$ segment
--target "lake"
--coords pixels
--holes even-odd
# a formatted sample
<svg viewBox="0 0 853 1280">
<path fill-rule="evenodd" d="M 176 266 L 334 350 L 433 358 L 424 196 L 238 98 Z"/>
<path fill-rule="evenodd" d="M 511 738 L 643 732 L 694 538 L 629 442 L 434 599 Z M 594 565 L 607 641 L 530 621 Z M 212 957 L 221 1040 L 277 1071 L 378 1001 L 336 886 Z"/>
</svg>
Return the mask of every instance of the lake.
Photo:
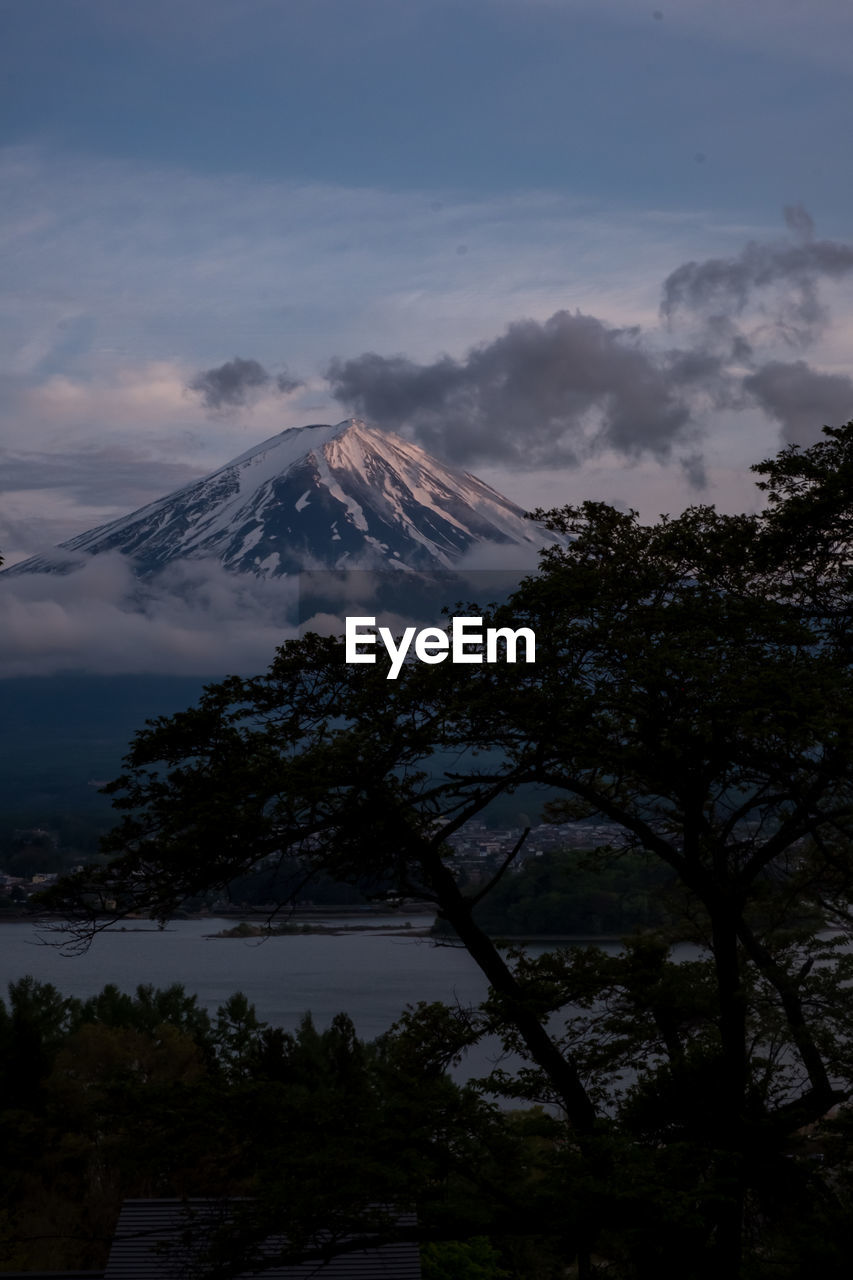
<svg viewBox="0 0 853 1280">
<path fill-rule="evenodd" d="M 436 946 L 429 938 L 372 933 L 300 934 L 262 939 L 222 939 L 208 936 L 235 925 L 235 920 L 208 919 L 175 921 L 163 931 L 140 920 L 102 932 L 85 954 L 69 957 L 38 939 L 51 936 L 28 922 L 0 924 L 0 994 L 5 995 L 6 984 L 28 974 L 53 984 L 65 995 L 85 997 L 99 992 L 108 982 L 131 994 L 141 982 L 163 988 L 179 981 L 211 1014 L 235 991 L 244 991 L 262 1020 L 294 1032 L 305 1013 L 310 1011 L 318 1028 L 326 1028 L 338 1011 L 347 1012 L 361 1037 L 369 1041 L 389 1029 L 408 1005 L 421 1001 L 468 1005 L 482 1001 L 488 988 L 484 977 L 464 947 Z M 497 1040 L 479 1043 L 455 1074 L 459 1080 L 486 1074 L 501 1055 Z M 405 929 L 405 916 L 352 915 L 311 921 L 335 927 L 350 924 L 388 925 L 389 929 Z M 428 927 L 430 917 L 413 916 L 412 930 Z M 677 947 L 679 958 L 691 958 L 699 952 L 694 947 Z M 547 950 L 546 944 L 535 944 L 528 950 Z M 617 943 L 606 943 L 604 949 L 617 950 Z"/>
<path fill-rule="evenodd" d="M 361 1037 L 370 1040 L 387 1030 L 411 1002 L 424 1001 L 471 1004 L 486 996 L 486 982 L 474 962 L 463 948 L 434 945 L 428 938 L 366 933 L 290 935 L 259 940 L 221 939 L 206 936 L 234 925 L 234 920 L 204 919 L 172 922 L 164 931 L 135 920 L 99 935 L 86 953 L 69 957 L 39 941 L 39 931 L 30 923 L 0 924 L 0 987 L 5 997 L 6 984 L 28 974 L 54 984 L 63 994 L 84 997 L 98 992 L 109 982 L 130 993 L 142 982 L 164 987 L 179 981 L 211 1013 L 237 990 L 245 993 L 263 1020 L 293 1032 L 308 1010 L 319 1028 L 327 1027 L 336 1013 L 347 1011 Z M 470 1058 L 461 1076 L 485 1073 L 496 1054 L 496 1046 L 485 1046 Z M 406 925 L 404 917 L 371 917 L 369 922 L 400 929 Z M 363 915 L 318 921 L 334 926 L 366 922 Z M 413 917 L 412 928 L 427 927 L 430 918 Z"/>
</svg>

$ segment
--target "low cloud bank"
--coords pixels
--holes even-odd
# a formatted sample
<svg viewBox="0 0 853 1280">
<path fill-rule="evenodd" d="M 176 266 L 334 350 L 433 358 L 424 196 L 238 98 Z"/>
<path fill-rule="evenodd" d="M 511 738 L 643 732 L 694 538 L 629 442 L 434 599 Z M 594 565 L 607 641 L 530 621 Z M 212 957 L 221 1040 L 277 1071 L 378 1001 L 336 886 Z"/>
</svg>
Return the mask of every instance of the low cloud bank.
<svg viewBox="0 0 853 1280">
<path fill-rule="evenodd" d="M 81 670 L 103 673 L 151 673 L 194 674 L 254 673 L 268 666 L 277 645 L 295 634 L 295 588 L 287 582 L 268 582 L 227 573 L 217 562 L 179 561 L 153 583 L 139 583 L 120 554 L 106 554 L 89 559 L 81 568 L 65 575 L 28 574 L 0 581 L 0 678 Z"/>
<path fill-rule="evenodd" d="M 0 575 L 0 678 L 86 671 L 109 675 L 153 673 L 221 676 L 226 673 L 254 674 L 268 667 L 277 647 L 306 628 L 326 634 L 343 634 L 346 613 L 380 612 L 386 625 L 441 621 L 441 608 L 460 599 L 477 599 L 483 604 L 505 596 L 538 561 L 534 550 L 485 544 L 471 550 L 455 571 L 416 575 L 363 569 L 339 573 L 319 569 L 279 580 L 229 572 L 212 560 L 176 561 L 154 579 L 138 580 L 126 558 L 113 552 L 91 557 L 71 572 Z M 398 613 L 391 602 L 396 602 L 410 612 Z"/>
</svg>

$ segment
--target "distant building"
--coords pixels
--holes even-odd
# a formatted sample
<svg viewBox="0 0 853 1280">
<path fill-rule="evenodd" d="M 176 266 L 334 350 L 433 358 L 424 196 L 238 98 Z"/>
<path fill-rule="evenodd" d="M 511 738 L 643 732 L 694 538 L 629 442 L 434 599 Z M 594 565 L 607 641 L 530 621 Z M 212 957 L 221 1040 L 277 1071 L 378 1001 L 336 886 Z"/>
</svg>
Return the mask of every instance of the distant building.
<svg viewBox="0 0 853 1280">
<path fill-rule="evenodd" d="M 202 1280 L 204 1273 L 204 1252 L 213 1232 L 229 1225 L 235 1215 L 235 1201 L 148 1199 L 124 1201 L 102 1280 Z M 243 1272 L 235 1280 L 244 1280 L 251 1275 L 267 1277 L 271 1280 L 302 1280 L 322 1276 L 323 1280 L 421 1280 L 420 1253 L 416 1242 L 406 1241 L 346 1252 L 326 1259 L 287 1265 L 273 1265 L 260 1271 Z M 287 1244 L 283 1237 L 271 1237 L 262 1249 L 270 1259 L 281 1253 Z M 399 1216 L 400 1225 L 414 1225 L 414 1214 Z"/>
</svg>

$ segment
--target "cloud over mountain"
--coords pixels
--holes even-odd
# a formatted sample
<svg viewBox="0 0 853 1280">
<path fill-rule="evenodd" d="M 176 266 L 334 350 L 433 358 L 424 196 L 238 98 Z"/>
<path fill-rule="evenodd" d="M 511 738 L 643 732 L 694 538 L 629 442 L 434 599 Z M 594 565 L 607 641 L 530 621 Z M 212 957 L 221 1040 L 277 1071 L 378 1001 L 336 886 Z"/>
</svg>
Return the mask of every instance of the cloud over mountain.
<svg viewBox="0 0 853 1280">
<path fill-rule="evenodd" d="M 215 472 L 133 512 L 0 573 L 0 676 L 47 673 L 77 668 L 100 671 L 202 673 L 252 669 L 269 661 L 276 645 L 296 632 L 297 621 L 320 611 L 333 631 L 341 632 L 348 593 L 367 590 L 371 601 L 383 579 L 394 612 L 431 589 L 437 609 L 463 592 L 454 575 L 458 565 L 466 581 L 477 570 L 511 569 L 511 579 L 536 566 L 538 548 L 560 540 L 475 476 L 450 468 L 411 443 L 355 420 L 286 430 L 248 450 Z"/>
<path fill-rule="evenodd" d="M 748 243 L 738 255 L 683 263 L 663 281 L 660 309 L 664 327 L 660 332 L 610 325 L 594 315 L 559 310 L 543 322 L 527 319 L 512 321 L 500 337 L 474 347 L 461 359 L 443 355 L 428 364 L 372 352 L 331 363 L 327 372 L 332 393 L 343 404 L 381 424 L 404 424 L 412 438 L 457 462 L 493 461 L 516 466 L 574 465 L 609 450 L 627 459 L 676 457 L 698 485 L 702 485 L 701 446 L 708 408 L 737 410 L 758 407 L 780 423 L 786 440 L 814 439 L 825 421 L 841 421 L 853 415 L 853 384 L 846 376 L 819 372 L 802 360 L 790 365 L 778 360 L 778 349 L 811 348 L 831 320 L 821 293 L 821 283 L 842 281 L 853 273 L 853 244 L 814 239 L 814 222 L 803 205 L 785 207 L 785 222 L 796 242 Z"/>
<path fill-rule="evenodd" d="M 312 237 L 343 244 L 338 220 L 316 226 L 293 193 L 263 192 L 262 216 L 243 200 L 226 213 L 247 219 L 226 298 L 246 291 L 239 317 L 228 312 L 221 321 L 236 332 L 262 334 L 254 350 L 241 338 L 240 353 L 219 364 L 204 360 L 222 338 L 206 325 L 218 313 L 215 287 L 191 311 L 180 311 L 183 300 L 193 294 L 184 258 L 169 262 L 167 273 L 154 251 L 170 240 L 167 223 L 146 239 L 143 225 L 133 224 L 134 241 L 149 246 L 151 256 L 130 277 L 123 259 L 82 256 L 77 238 L 59 264 L 50 257 L 52 241 L 39 238 L 37 185 L 19 220 L 31 230 L 29 266 L 45 260 L 51 267 L 84 262 L 75 280 L 117 280 L 122 299 L 133 298 L 135 328 L 98 322 L 90 353 L 58 357 L 57 334 L 66 321 L 47 295 L 30 347 L 15 356 L 15 372 L 0 374 L 0 544 L 13 561 L 129 510 L 216 466 L 252 441 L 306 421 L 335 421 L 340 406 L 389 427 L 441 457 L 481 472 L 499 489 L 535 506 L 534 475 L 566 479 L 561 490 L 549 487 L 553 502 L 582 496 L 604 468 L 620 477 L 617 497 L 652 514 L 664 508 L 644 485 L 645 468 L 667 470 L 671 494 L 665 507 L 686 501 L 711 476 L 709 496 L 726 504 L 734 488 L 720 477 L 775 449 L 781 427 L 783 440 L 814 439 L 823 424 L 852 416 L 844 336 L 853 311 L 849 292 L 853 244 L 821 237 L 805 207 L 789 205 L 783 230 L 740 247 L 730 227 L 720 242 L 735 246 L 695 258 L 668 241 L 671 222 L 643 242 L 642 269 L 628 260 L 632 227 L 603 228 L 603 241 L 591 241 L 589 226 L 547 200 L 531 211 L 521 247 L 502 239 L 511 208 L 499 206 L 492 223 L 484 224 L 482 208 L 418 208 L 414 197 L 387 210 L 375 193 L 347 193 L 347 219 L 353 219 L 361 246 L 373 235 L 377 242 L 368 256 L 335 258 L 336 271 L 318 282 L 300 279 L 300 305 L 263 288 L 271 277 L 296 280 Z M 194 351 L 181 359 L 146 359 L 140 352 L 145 333 L 159 332 L 172 351 L 180 334 L 191 334 Z M 400 275 L 399 227 L 414 228 L 423 247 L 422 277 Z M 200 224 L 228 192 L 191 183 L 180 188 Z M 347 282 L 360 304 L 342 316 L 330 306 L 343 263 L 358 263 L 359 276 Z M 599 287 L 586 293 L 571 288 L 574 251 L 588 259 L 591 245 Z M 260 235 L 261 221 L 301 208 L 299 232 L 275 239 Z M 159 272 L 175 280 L 168 310 L 158 291 L 159 311 L 144 294 Z M 464 238 L 471 251 L 448 266 L 442 236 L 452 248 Z M 199 279 L 216 282 L 221 264 L 209 255 Z M 95 190 L 98 199 L 113 199 L 127 177 Z M 156 183 L 136 191 L 144 209 Z M 50 275 L 60 289 L 71 289 L 69 276 Z M 370 350 L 357 346 L 359 332 L 371 333 Z M 442 333 L 446 351 L 435 354 L 434 333 Z M 97 315 L 98 297 L 89 298 L 87 314 Z M 509 318 L 489 331 L 492 316 Z"/>
<path fill-rule="evenodd" d="M 299 388 L 303 383 L 284 372 L 274 377 L 256 359 L 246 359 L 236 356 L 231 360 L 200 373 L 189 383 L 189 389 L 199 394 L 207 408 L 215 411 L 228 407 L 245 406 L 261 391 L 271 389 L 279 394 L 286 394 Z"/>
<path fill-rule="evenodd" d="M 514 465 L 575 464 L 586 454 L 609 448 L 634 457 L 645 451 L 666 457 L 689 425 L 690 410 L 681 397 L 677 381 L 667 377 L 664 366 L 644 347 L 638 330 L 613 328 L 593 316 L 560 310 L 543 323 L 523 319 L 510 324 L 501 337 L 475 347 L 461 361 L 447 356 L 421 366 L 401 356 L 385 358 L 372 352 L 347 361 L 333 361 L 328 373 L 334 397 L 380 424 L 405 422 L 416 439 L 425 447 L 460 463 L 485 458 Z"/>
</svg>

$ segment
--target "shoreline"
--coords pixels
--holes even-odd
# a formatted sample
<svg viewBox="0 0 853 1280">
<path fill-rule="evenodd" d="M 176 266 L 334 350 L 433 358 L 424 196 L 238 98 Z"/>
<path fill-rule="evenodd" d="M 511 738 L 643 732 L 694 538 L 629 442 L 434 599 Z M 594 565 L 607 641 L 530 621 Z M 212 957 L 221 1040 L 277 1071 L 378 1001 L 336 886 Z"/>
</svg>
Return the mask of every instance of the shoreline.
<svg viewBox="0 0 853 1280">
<path fill-rule="evenodd" d="M 432 940 L 437 946 L 459 947 L 463 945 L 451 935 L 432 933 L 432 926 L 414 925 L 408 928 L 397 924 L 369 924 L 369 914 L 391 914 L 387 912 L 365 912 L 365 923 L 341 925 L 320 923 L 335 914 L 350 916 L 357 913 L 340 907 L 336 913 L 311 909 L 294 913 L 305 924 L 263 925 L 260 920 L 252 922 L 238 915 L 203 916 L 194 914 L 170 920 L 164 928 L 191 921 L 229 922 L 230 928 L 202 935 L 205 939 L 226 941 L 283 937 L 316 936 L 342 936 L 363 934 Z M 617 934 L 598 935 L 586 934 L 557 935 L 552 933 L 513 935 L 496 933 L 492 940 L 500 945 L 525 944 L 589 944 L 620 943 L 625 935 Z M 29 924 L 36 928 L 55 929 L 65 921 L 61 918 L 21 914 L 8 915 L 4 913 L 0 918 L 0 924 Z M 157 933 L 165 931 L 145 917 L 125 917 L 125 925 L 118 922 L 107 930 L 112 933 Z M 231 932 L 242 923 L 248 924 L 251 932 L 239 933 Z M 425 909 L 410 912 L 400 912 L 400 916 L 429 914 Z"/>
</svg>

